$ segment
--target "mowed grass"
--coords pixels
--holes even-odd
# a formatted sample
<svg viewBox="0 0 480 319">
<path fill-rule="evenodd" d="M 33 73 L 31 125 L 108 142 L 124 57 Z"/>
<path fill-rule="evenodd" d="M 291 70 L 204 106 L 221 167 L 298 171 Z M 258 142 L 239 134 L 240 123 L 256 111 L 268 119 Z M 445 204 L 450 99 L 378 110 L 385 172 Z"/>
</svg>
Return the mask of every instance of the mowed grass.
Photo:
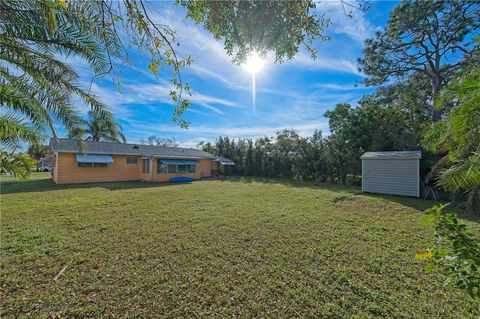
<svg viewBox="0 0 480 319">
<path fill-rule="evenodd" d="M 254 179 L 203 181 L 187 184 L 163 184 L 135 182 L 56 186 L 50 180 L 38 180 L 27 183 L 3 182 L 1 192 L 1 317 L 81 317 L 284 318 L 471 318 L 477 316 L 479 307 L 462 292 L 443 287 L 443 277 L 435 272 L 426 275 L 422 262 L 415 259 L 415 249 L 433 241 L 433 226 L 422 221 L 421 210 L 433 204 L 418 199 L 364 195 L 358 189 L 329 185 L 320 186 Z M 474 232 L 480 233 L 478 220 L 466 221 Z M 66 265 L 66 269 L 57 279 L 53 280 Z"/>
</svg>

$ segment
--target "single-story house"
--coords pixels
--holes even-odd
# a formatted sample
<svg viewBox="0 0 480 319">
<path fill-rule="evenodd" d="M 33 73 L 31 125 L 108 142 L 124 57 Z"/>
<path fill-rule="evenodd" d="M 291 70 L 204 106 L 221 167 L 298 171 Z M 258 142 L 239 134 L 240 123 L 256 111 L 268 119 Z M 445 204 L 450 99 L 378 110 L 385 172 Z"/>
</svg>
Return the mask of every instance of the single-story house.
<svg viewBox="0 0 480 319">
<path fill-rule="evenodd" d="M 165 182 L 174 177 L 187 177 L 198 179 L 211 177 L 214 170 L 218 164 L 214 155 L 197 149 L 120 143 L 83 141 L 85 147 L 80 147 L 79 141 L 68 139 L 57 139 L 53 138 L 50 142 L 50 151 L 53 158 L 53 170 L 52 177 L 54 182 L 59 184 L 76 183 L 121 181 L 137 180 Z"/>
</svg>

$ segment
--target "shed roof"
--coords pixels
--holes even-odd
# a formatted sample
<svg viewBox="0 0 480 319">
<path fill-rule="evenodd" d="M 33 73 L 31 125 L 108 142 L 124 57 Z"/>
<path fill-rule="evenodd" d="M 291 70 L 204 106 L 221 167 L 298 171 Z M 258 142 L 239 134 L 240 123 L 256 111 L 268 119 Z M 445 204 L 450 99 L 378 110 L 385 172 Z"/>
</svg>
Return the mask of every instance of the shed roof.
<svg viewBox="0 0 480 319">
<path fill-rule="evenodd" d="M 230 165 L 236 165 L 233 161 L 227 158 L 223 157 L 217 157 L 213 160 L 215 161 L 227 166 Z"/>
<path fill-rule="evenodd" d="M 171 158 L 214 158 L 215 156 L 207 152 L 201 150 L 189 148 L 169 147 L 122 143 L 85 141 L 86 145 L 86 149 L 85 154 L 127 155 L 152 156 Z M 52 138 L 50 142 L 51 147 L 54 152 L 77 153 L 82 153 L 79 148 L 79 141 L 70 139 L 58 139 Z"/>
<path fill-rule="evenodd" d="M 364 153 L 361 157 L 361 159 L 420 159 L 421 157 L 421 151 L 390 151 L 386 152 L 368 152 Z"/>
</svg>

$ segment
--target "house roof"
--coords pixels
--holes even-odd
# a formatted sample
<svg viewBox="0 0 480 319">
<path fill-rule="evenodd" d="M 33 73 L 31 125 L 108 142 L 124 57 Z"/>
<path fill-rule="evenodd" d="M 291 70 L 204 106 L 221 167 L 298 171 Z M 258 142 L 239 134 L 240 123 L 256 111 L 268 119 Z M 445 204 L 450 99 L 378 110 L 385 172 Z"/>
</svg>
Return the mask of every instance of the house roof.
<svg viewBox="0 0 480 319">
<path fill-rule="evenodd" d="M 207 152 L 201 150 L 189 148 L 169 147 L 156 146 L 136 144 L 105 142 L 100 142 L 84 141 L 85 145 L 86 145 L 85 154 L 96 154 L 119 155 L 128 155 L 151 156 L 167 158 L 215 158 L 215 156 Z M 79 140 L 63 139 L 59 139 L 51 138 L 50 145 L 54 152 L 77 153 L 82 153 L 79 147 Z"/>
<path fill-rule="evenodd" d="M 361 159 L 420 159 L 421 157 L 421 151 L 390 151 L 386 152 L 368 152 L 364 153 L 361 157 Z"/>
</svg>

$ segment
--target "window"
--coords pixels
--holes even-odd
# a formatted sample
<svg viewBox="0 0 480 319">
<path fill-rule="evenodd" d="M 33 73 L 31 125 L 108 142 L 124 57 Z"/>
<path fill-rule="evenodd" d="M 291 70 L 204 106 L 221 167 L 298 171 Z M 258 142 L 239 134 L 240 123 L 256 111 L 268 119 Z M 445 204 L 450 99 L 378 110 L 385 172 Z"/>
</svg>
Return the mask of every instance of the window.
<svg viewBox="0 0 480 319">
<path fill-rule="evenodd" d="M 186 173 L 187 170 L 186 165 L 178 165 L 177 168 L 177 172 L 180 173 Z"/>
<path fill-rule="evenodd" d="M 195 173 L 196 164 L 167 164 L 163 163 L 161 159 L 157 159 L 157 174 L 174 173 L 182 174 L 189 173 Z"/>
<path fill-rule="evenodd" d="M 137 164 L 137 157 L 127 157 L 126 159 L 126 163 L 129 164 Z"/>
<path fill-rule="evenodd" d="M 150 162 L 149 164 L 150 160 L 148 159 L 142 159 L 142 173 L 146 174 L 150 173 Z"/>
<path fill-rule="evenodd" d="M 107 167 L 107 163 L 92 163 L 78 162 L 78 167 Z"/>
<path fill-rule="evenodd" d="M 159 160 L 158 159 L 157 166 L 157 172 L 158 174 L 162 173 L 166 173 L 168 172 L 168 168 L 166 164 L 164 164 Z"/>
</svg>

